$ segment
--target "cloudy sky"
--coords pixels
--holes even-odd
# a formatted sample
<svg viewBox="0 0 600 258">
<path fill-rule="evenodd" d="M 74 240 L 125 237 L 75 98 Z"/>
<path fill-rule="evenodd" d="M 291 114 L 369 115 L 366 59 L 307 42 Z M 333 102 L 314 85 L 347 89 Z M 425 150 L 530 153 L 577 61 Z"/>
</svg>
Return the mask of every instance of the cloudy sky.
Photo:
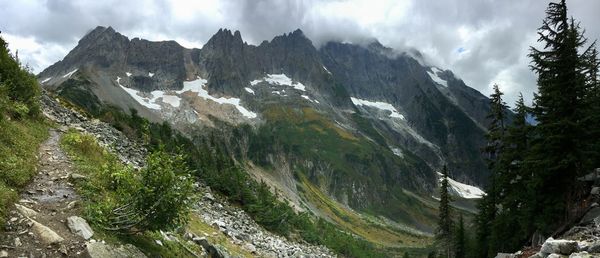
<svg viewBox="0 0 600 258">
<path fill-rule="evenodd" d="M 200 47 L 220 28 L 240 30 L 244 39 L 251 44 L 256 44 L 280 34 L 301 28 L 317 47 L 330 40 L 354 42 L 359 43 L 375 38 L 385 45 L 400 50 L 413 47 L 424 53 L 431 64 L 453 71 L 468 84 L 487 95 L 493 83 L 498 83 L 506 95 L 507 100 L 511 105 L 520 91 L 528 101 L 535 90 L 535 76 L 528 68 L 529 60 L 527 56 L 529 45 L 537 46 L 536 30 L 541 24 L 548 1 L 536 0 L 372 0 L 329 1 L 311 0 L 286 1 L 278 0 L 205 0 L 187 1 L 165 0 L 132 1 L 112 0 L 105 1 L 89 0 L 26 0 L 20 1 L 0 0 L 0 30 L 13 52 L 18 49 L 21 60 L 32 68 L 36 73 L 64 57 L 77 43 L 80 38 L 97 25 L 110 26 L 130 38 L 137 37 L 153 40 L 173 39 L 187 47 Z M 586 36 L 592 40 L 600 38 L 600 16 L 596 14 L 600 7 L 600 0 L 569 0 L 570 15 L 576 18 L 586 30 Z"/>
</svg>

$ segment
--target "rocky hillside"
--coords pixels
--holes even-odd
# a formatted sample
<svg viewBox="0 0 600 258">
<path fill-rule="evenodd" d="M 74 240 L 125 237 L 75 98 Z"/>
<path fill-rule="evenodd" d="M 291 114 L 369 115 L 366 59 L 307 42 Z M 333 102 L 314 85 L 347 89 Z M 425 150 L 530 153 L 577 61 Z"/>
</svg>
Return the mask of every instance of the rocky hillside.
<svg viewBox="0 0 600 258">
<path fill-rule="evenodd" d="M 139 246 L 128 244 L 121 245 L 104 232 L 98 236 L 81 215 L 84 210 L 81 198 L 73 183 L 79 180 L 90 180 L 87 176 L 79 174 L 72 161 L 59 144 L 61 136 L 69 129 L 74 129 L 82 133 L 93 135 L 101 145 L 117 155 L 121 162 L 142 168 L 147 152 L 145 148 L 108 124 L 84 116 L 62 105 L 47 95 L 42 95 L 42 106 L 44 115 L 61 127 L 51 131 L 49 139 L 41 145 L 39 152 L 39 173 L 21 195 L 21 199 L 11 212 L 4 232 L 0 238 L 0 257 L 26 256 L 41 257 L 67 256 L 72 257 L 142 257 L 158 255 L 156 251 L 162 248 L 168 249 L 167 243 L 185 243 L 197 247 L 189 249 L 185 255 L 192 257 L 227 257 L 250 256 L 273 257 L 334 257 L 334 253 L 323 247 L 294 242 L 267 231 L 256 223 L 243 211 L 231 205 L 208 187 L 198 183 L 196 191 L 203 197 L 195 204 L 188 227 L 180 232 L 163 232 L 154 240 L 153 247 Z"/>
<path fill-rule="evenodd" d="M 340 214 L 323 212 L 323 207 L 315 203 L 321 195 L 334 200 L 334 205 L 375 215 L 381 215 L 419 231 L 432 232 L 435 216 L 432 194 L 437 186 L 437 169 L 447 162 L 452 178 L 466 184 L 484 185 L 488 173 L 480 154 L 486 122 L 484 116 L 489 108 L 486 97 L 466 85 L 450 71 L 420 63 L 414 54 L 399 53 L 376 42 L 366 46 L 332 42 L 319 49 L 299 30 L 276 37 L 257 46 L 246 44 L 238 31 L 220 30 L 200 49 L 187 49 L 172 41 L 152 42 L 141 39 L 129 39 L 108 27 L 97 27 L 82 38 L 77 46 L 67 56 L 38 75 L 43 87 L 94 115 L 100 114 L 106 105 L 113 105 L 125 110 L 135 109 L 142 116 L 154 122 L 166 121 L 191 137 L 199 138 L 209 128 L 228 131 L 249 124 L 252 129 L 230 139 L 228 148 L 240 163 L 260 177 L 274 179 L 273 187 L 284 185 L 282 193 L 299 206 L 333 220 Z M 311 198 L 309 189 L 318 189 Z"/>
</svg>

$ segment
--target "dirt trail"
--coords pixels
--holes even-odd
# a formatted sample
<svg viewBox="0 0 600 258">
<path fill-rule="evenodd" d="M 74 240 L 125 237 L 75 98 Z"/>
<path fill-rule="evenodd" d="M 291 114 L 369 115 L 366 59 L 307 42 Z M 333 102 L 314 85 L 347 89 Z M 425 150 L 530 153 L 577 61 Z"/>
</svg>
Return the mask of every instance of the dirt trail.
<svg viewBox="0 0 600 258">
<path fill-rule="evenodd" d="M 0 252 L 9 257 L 59 257 L 63 256 L 76 257 L 83 256 L 85 248 L 85 240 L 81 237 L 72 233 L 67 226 L 66 222 L 68 217 L 80 214 L 78 196 L 69 180 L 85 180 L 85 178 L 78 178 L 77 174 L 72 174 L 74 170 L 68 157 L 58 145 L 64 128 L 56 130 L 51 128 L 50 136 L 40 147 L 38 151 L 38 173 L 30 184 L 21 195 L 21 199 L 16 206 L 20 205 L 33 210 L 38 214 L 28 214 L 15 208 L 9 215 L 6 231 L 0 237 Z M 64 240 L 58 243 L 48 244 L 47 238 L 37 229 L 34 220 L 53 231 Z"/>
</svg>

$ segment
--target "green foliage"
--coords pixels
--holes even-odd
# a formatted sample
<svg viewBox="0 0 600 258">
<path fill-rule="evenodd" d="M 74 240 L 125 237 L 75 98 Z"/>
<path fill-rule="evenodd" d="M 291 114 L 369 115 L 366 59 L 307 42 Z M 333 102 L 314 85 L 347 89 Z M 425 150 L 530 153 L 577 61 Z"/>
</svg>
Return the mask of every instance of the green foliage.
<svg viewBox="0 0 600 258">
<path fill-rule="evenodd" d="M 385 257 L 385 254 L 378 252 L 371 243 L 339 230 L 336 226 L 324 220 L 315 218 L 304 213 L 297 214 L 287 203 L 281 201 L 270 192 L 266 184 L 254 181 L 237 163 L 233 157 L 243 156 L 243 147 L 230 144 L 230 133 L 236 135 L 235 140 L 243 142 L 248 139 L 242 139 L 248 135 L 250 127 L 235 128 L 232 132 L 214 132 L 196 136 L 194 142 L 172 130 L 168 124 L 159 124 L 151 123 L 140 117 L 133 110 L 129 116 L 116 108 L 108 107 L 100 112 L 100 118 L 124 132 L 129 136 L 145 141 L 150 150 L 159 150 L 169 153 L 186 153 L 185 162 L 177 162 L 185 164 L 196 171 L 196 176 L 205 182 L 214 190 L 218 191 L 228 198 L 230 202 L 237 203 L 258 223 L 267 229 L 278 234 L 289 237 L 298 236 L 310 243 L 324 245 L 340 254 L 350 257 Z M 108 221 L 100 219 L 107 217 L 102 214 L 109 214 L 123 202 L 109 195 L 100 195 L 88 196 L 90 203 L 98 203 L 88 208 L 90 217 L 93 222 L 105 225 Z M 89 193 L 97 193 L 99 189 L 111 189 L 116 192 L 119 187 L 108 188 L 112 184 L 102 183 L 95 183 L 85 187 L 94 188 Z M 118 169 L 104 166 L 107 171 L 101 174 L 121 175 Z M 103 175 L 104 180 L 96 179 L 90 182 L 113 182 Z M 92 167 L 79 162 L 78 167 Z M 76 157 L 77 151 L 71 151 Z M 86 159 L 93 158 L 88 155 Z"/>
<path fill-rule="evenodd" d="M 581 51 L 586 42 L 576 20 L 568 17 L 566 4 L 564 0 L 557 3 L 550 3 L 546 12 L 547 16 L 538 32 L 544 48 L 540 50 L 532 47 L 529 55 L 532 59 L 532 69 L 538 76 L 538 93 L 535 97 L 533 109 L 528 108 L 521 97 L 516 104 L 514 121 L 500 137 L 490 138 L 490 145 L 496 144 L 498 153 L 490 164 L 494 172 L 487 196 L 480 202 L 480 213 L 478 217 L 478 253 L 480 257 L 489 257 L 498 252 L 512 252 L 524 245 L 535 231 L 546 236 L 555 231 L 560 225 L 577 217 L 584 211 L 575 205 L 584 198 L 588 191 L 575 178 L 586 173 L 600 164 L 598 141 L 590 140 L 599 137 L 600 108 L 598 82 L 598 59 L 594 44 Z M 527 124 L 528 114 L 532 112 L 538 123 L 534 126 Z"/>
<path fill-rule="evenodd" d="M 15 118 L 21 119 L 27 117 L 34 117 L 40 114 L 39 98 L 40 94 L 40 88 L 34 75 L 32 74 L 18 62 L 18 58 L 11 55 L 8 49 L 8 45 L 0 36 L 0 112 L 0 118 L 7 112 Z"/>
<path fill-rule="evenodd" d="M 11 120 L 5 119 L 0 121 L 0 227 L 3 223 L 3 220 L 9 207 L 15 202 L 18 196 L 18 191 L 29 183 L 32 178 L 37 172 L 37 157 L 38 147 L 47 136 L 48 125 L 41 121 L 29 119 L 23 120 Z"/>
<path fill-rule="evenodd" d="M 78 170 L 89 176 L 91 180 L 80 183 L 80 190 L 86 200 L 86 215 L 92 222 L 106 230 L 112 230 L 121 231 L 125 233 L 173 229 L 186 223 L 193 200 L 193 181 L 183 155 L 172 155 L 159 148 L 147 157 L 147 166 L 136 172 L 129 166 L 123 165 L 114 155 L 107 152 L 97 144 L 93 136 L 80 134 L 74 131 L 70 131 L 61 138 L 62 147 L 75 159 Z"/>
</svg>

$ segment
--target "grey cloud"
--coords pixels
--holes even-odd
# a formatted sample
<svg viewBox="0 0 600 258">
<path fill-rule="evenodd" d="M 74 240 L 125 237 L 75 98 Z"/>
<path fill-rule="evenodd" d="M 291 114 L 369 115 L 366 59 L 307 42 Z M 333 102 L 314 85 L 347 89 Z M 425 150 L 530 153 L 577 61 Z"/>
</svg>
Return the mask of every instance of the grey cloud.
<svg viewBox="0 0 600 258">
<path fill-rule="evenodd" d="M 221 27 L 240 30 L 244 39 L 252 44 L 258 44 L 262 41 L 301 28 L 317 47 L 330 40 L 363 43 L 376 38 L 384 44 L 400 51 L 414 47 L 425 54 L 430 63 L 453 71 L 469 85 L 488 95 L 492 83 L 498 82 L 506 92 L 507 102 L 512 103 L 521 91 L 529 101 L 535 89 L 535 76 L 528 68 L 529 60 L 526 56 L 529 45 L 536 44 L 535 31 L 541 24 L 548 1 L 492 0 L 449 0 L 445 1 L 423 0 L 387 1 L 389 7 L 374 15 L 377 21 L 369 24 L 361 23 L 362 16 L 369 16 L 368 9 L 353 15 L 345 15 L 344 10 L 326 9 L 327 5 L 347 2 L 342 0 L 327 1 L 317 0 L 282 1 L 276 0 L 237 0 L 216 2 L 216 6 L 209 6 L 213 1 L 203 2 L 193 15 L 181 17 L 171 0 L 125 1 L 95 1 L 40 0 L 32 2 L 18 1 L 0 1 L 0 29 L 5 33 L 21 37 L 32 37 L 47 50 L 66 52 L 48 55 L 48 60 L 63 55 L 89 30 L 98 25 L 109 25 L 129 37 L 142 37 L 152 39 L 179 39 L 202 45 Z M 600 1 L 572 0 L 568 2 L 572 15 L 582 23 L 588 37 L 593 40 L 600 38 L 599 15 Z M 394 5 L 409 1 L 403 16 L 392 13 Z M 462 27 L 472 31 L 471 39 L 464 43 L 458 31 Z M 40 63 L 31 65 L 39 72 L 43 68 L 39 56 L 32 56 L 28 61 Z M 466 51 L 459 55 L 456 49 L 465 47 Z M 367 2 L 366 6 L 379 4 L 384 2 Z M 39 54 L 39 50 L 31 52 Z"/>
</svg>

